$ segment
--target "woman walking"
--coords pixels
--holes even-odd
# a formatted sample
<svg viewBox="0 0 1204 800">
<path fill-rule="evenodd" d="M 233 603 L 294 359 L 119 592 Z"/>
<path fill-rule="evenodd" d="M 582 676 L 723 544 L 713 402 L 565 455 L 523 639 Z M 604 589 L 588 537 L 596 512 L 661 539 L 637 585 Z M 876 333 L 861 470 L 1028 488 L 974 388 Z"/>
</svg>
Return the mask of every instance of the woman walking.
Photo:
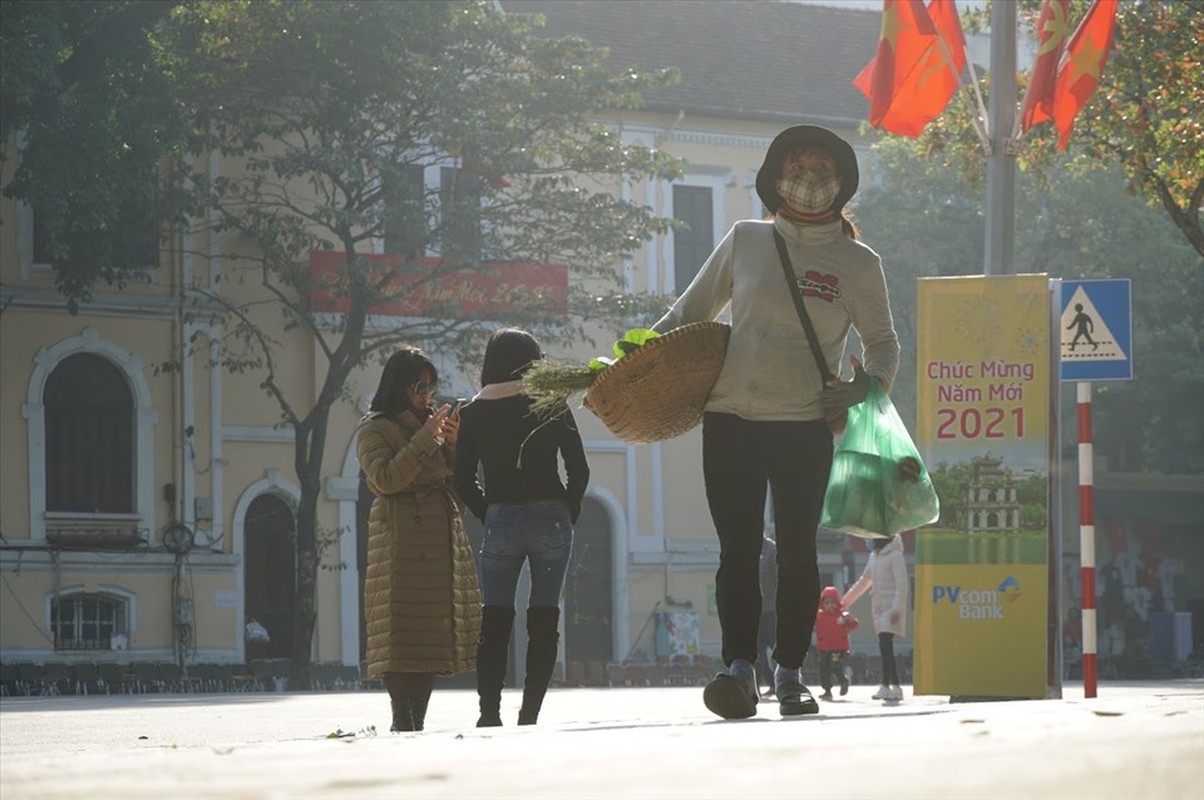
<svg viewBox="0 0 1204 800">
<path fill-rule="evenodd" d="M 374 498 L 370 513 L 364 604 L 366 622 L 368 675 L 383 677 L 392 704 L 392 731 L 422 731 L 436 675 L 464 673 L 474 668 L 481 621 L 479 584 L 470 544 L 466 537 L 452 484 L 458 421 L 448 405 L 433 407 L 438 375 L 434 366 L 420 349 L 405 347 L 388 358 L 368 414 L 359 423 L 356 454 Z"/>
<path fill-rule="evenodd" d="M 463 408 L 454 483 L 469 509 L 485 523 L 485 536 L 480 555 L 480 573 L 484 602 L 477 668 L 480 716 L 477 727 L 501 726 L 500 705 L 506 672 L 508 648 L 515 614 L 516 585 L 524 563 L 529 561 L 531 581 L 525 683 L 518 725 L 536 724 L 556 661 L 561 593 L 572 544 L 572 525 L 577 521 L 589 476 L 583 445 L 573 417 L 567 406 L 560 415 L 543 422 L 531 413 L 532 399 L 523 393 L 521 377 L 533 361 L 543 358 L 539 343 L 526 331 L 505 328 L 494 333 L 487 346 L 481 376 L 482 390 Z M 567 480 L 562 483 L 557 456 L 563 460 Z M 478 479 L 478 466 L 483 470 L 483 485 Z"/>
<path fill-rule="evenodd" d="M 853 147 L 830 130 L 801 124 L 782 131 L 771 144 L 756 177 L 756 189 L 772 221 L 742 220 L 733 226 L 668 313 L 651 327 L 662 333 L 689 323 L 713 320 L 730 302 L 732 326 L 725 362 L 704 408 L 702 466 L 706 495 L 721 548 L 715 591 L 726 669 L 707 685 L 703 701 L 712 712 L 727 719 L 754 716 L 758 699 L 754 664 L 759 657 L 757 640 L 763 602 L 758 572 L 767 488 L 772 491 L 778 575 L 774 686 L 782 716 L 818 713 L 818 705 L 801 680 L 800 669 L 809 646 L 820 594 L 816 537 L 833 451 L 832 430 L 840 429 L 846 408 L 866 398 L 872 375 L 888 388 L 900 358 L 880 257 L 862 242 L 843 208 L 857 189 L 859 172 Z M 823 378 L 818 362 L 838 374 L 850 328 L 856 327 L 864 347 L 864 370 L 856 359 L 854 381 Z M 804 309 L 815 336 L 804 333 Z"/>
</svg>

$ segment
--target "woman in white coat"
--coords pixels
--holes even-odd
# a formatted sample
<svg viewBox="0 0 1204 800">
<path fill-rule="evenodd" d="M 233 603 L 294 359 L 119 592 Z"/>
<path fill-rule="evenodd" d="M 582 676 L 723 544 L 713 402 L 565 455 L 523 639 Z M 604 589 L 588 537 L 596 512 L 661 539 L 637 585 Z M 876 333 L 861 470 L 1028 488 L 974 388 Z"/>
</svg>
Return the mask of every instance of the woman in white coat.
<svg viewBox="0 0 1204 800">
<path fill-rule="evenodd" d="M 875 539 L 866 566 L 858 579 L 842 597 L 842 606 L 847 609 L 871 587 L 871 609 L 875 631 L 878 636 L 882 668 L 881 684 L 872 699 L 899 701 L 903 698 L 894 655 L 893 638 L 906 635 L 906 614 L 908 607 L 909 585 L 901 536 L 897 534 L 889 539 Z"/>
</svg>

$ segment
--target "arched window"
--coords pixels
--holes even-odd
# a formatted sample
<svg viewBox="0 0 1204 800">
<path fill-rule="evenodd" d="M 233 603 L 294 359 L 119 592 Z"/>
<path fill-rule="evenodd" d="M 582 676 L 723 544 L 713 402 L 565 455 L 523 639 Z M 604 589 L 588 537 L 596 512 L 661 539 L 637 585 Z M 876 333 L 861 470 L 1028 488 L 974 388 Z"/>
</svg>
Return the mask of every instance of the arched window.
<svg viewBox="0 0 1204 800">
<path fill-rule="evenodd" d="M 269 492 L 256 496 L 247 509 L 245 520 L 245 558 L 244 569 L 245 613 L 248 619 L 254 619 L 267 630 L 270 640 L 258 657 L 285 658 L 291 656 L 296 598 L 295 513 L 290 503 L 277 494 Z"/>
<path fill-rule="evenodd" d="M 132 393 L 121 371 L 104 357 L 90 353 L 77 353 L 62 360 L 47 379 L 44 391 L 46 448 L 46 511 L 96 513 L 130 513 L 135 511 L 134 492 L 134 403 Z"/>
<path fill-rule="evenodd" d="M 566 663 L 581 662 L 586 672 L 586 681 L 593 674 L 601 674 L 606 663 L 614 660 L 613 637 L 611 631 L 614 614 L 614 602 L 612 576 L 614 569 L 611 541 L 613 533 L 610 517 L 604 505 L 595 498 L 587 497 L 583 503 L 581 516 L 574 528 L 574 546 L 565 581 L 564 598 Z"/>
<path fill-rule="evenodd" d="M 129 620 L 129 604 L 125 598 L 104 592 L 94 593 L 79 592 L 57 597 L 50 602 L 54 650 L 125 650 L 128 644 Z"/>
</svg>

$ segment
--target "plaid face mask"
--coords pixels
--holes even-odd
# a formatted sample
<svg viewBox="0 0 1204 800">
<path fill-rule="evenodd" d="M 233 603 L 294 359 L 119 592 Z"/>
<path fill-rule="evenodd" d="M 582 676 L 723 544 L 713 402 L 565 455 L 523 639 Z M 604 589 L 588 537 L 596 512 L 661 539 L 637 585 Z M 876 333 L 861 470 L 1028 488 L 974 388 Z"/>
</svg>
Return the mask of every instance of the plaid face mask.
<svg viewBox="0 0 1204 800">
<path fill-rule="evenodd" d="M 776 188 L 784 203 L 794 211 L 807 214 L 817 214 L 828 210 L 839 192 L 841 185 L 839 177 L 825 175 L 811 170 L 778 181 Z"/>
</svg>

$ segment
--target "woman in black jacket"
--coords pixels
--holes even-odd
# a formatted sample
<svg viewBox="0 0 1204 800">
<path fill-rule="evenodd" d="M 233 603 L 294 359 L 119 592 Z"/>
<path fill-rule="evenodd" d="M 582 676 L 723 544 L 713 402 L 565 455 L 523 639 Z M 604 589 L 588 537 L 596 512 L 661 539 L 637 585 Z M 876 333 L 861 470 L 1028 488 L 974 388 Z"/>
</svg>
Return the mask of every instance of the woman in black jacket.
<svg viewBox="0 0 1204 800">
<path fill-rule="evenodd" d="M 528 333 L 518 329 L 497 330 L 487 345 L 481 376 L 482 389 L 461 412 L 454 485 L 471 512 L 486 524 L 479 562 L 483 601 L 482 631 L 476 658 L 480 712 L 477 727 L 501 726 L 500 701 L 515 610 L 516 585 L 525 560 L 530 562 L 531 592 L 527 617 L 528 639 L 525 686 L 517 724 L 535 724 L 555 665 L 559 635 L 559 604 L 572 542 L 572 526 L 578 519 L 589 475 L 583 445 L 570 410 L 543 421 L 531 413 L 532 399 L 523 393 L 521 377 L 531 363 L 543 357 L 539 343 Z M 567 481 L 562 483 L 557 454 L 563 459 Z M 483 468 L 483 485 L 478 479 L 478 466 Z"/>
</svg>

